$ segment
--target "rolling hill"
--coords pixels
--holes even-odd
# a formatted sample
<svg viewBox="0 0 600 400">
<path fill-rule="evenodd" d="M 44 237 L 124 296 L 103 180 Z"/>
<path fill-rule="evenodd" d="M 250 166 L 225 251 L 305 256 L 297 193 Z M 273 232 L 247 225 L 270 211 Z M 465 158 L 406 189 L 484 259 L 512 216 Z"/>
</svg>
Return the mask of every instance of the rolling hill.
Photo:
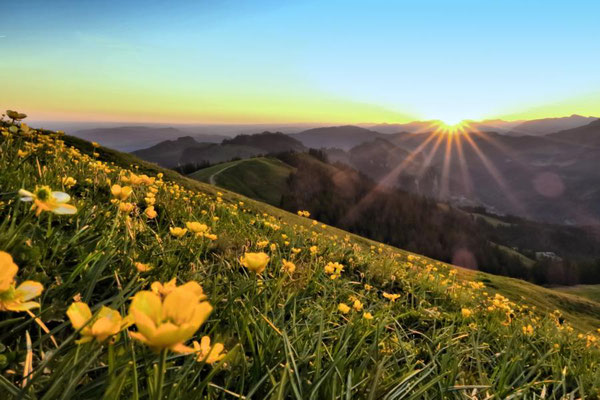
<svg viewBox="0 0 600 400">
<path fill-rule="evenodd" d="M 158 143 L 151 147 L 134 151 L 131 153 L 142 159 L 169 168 L 175 167 L 181 164 L 181 159 L 185 150 L 190 149 L 200 149 L 210 147 L 214 147 L 214 143 L 201 143 L 189 136 L 181 137 L 174 140 L 168 140 Z"/>
<path fill-rule="evenodd" d="M 462 399 L 473 396 L 594 398 L 600 388 L 600 352 L 596 330 L 599 326 L 600 303 L 515 280 L 458 268 L 370 240 L 191 179 L 131 156 L 48 131 L 36 131 L 2 122 L 0 140 L 0 183 L 4 195 L 0 210 L 2 262 L 29 288 L 44 287 L 40 294 L 27 291 L 41 306 L 32 308 L 33 318 L 10 303 L 12 279 L 3 280 L 0 318 L 2 366 L 0 389 L 10 397 L 148 398 L 222 398 L 233 394 L 238 398 L 363 398 Z M 70 203 L 78 210 L 72 215 L 53 215 L 61 207 L 49 202 L 42 185 L 69 193 L 55 198 Z M 24 188 L 34 190 L 34 208 L 45 207 L 38 216 L 17 192 Z M 131 186 L 131 192 L 110 185 Z M 156 214 L 147 213 L 151 203 Z"/>
<path fill-rule="evenodd" d="M 220 144 L 212 143 L 202 143 L 189 136 L 181 137 L 176 140 L 167 140 L 145 149 L 134 151 L 135 155 L 147 161 L 154 162 L 162 166 L 170 168 L 187 165 L 215 164 L 229 161 L 233 159 L 253 157 L 262 154 L 267 154 L 288 151 L 306 151 L 302 143 L 285 134 L 278 132 L 264 132 L 257 134 L 249 135 L 243 134 L 227 139 L 223 139 Z"/>
<path fill-rule="evenodd" d="M 379 137 L 385 137 L 385 135 L 368 129 L 350 125 L 343 126 L 316 128 L 303 131 L 298 133 L 289 135 L 299 141 L 306 147 L 318 149 L 323 148 L 337 148 L 347 150 L 362 143 L 367 142 Z"/>
<path fill-rule="evenodd" d="M 281 205 L 281 200 L 287 186 L 286 181 L 294 168 L 276 159 L 270 158 L 259 157 L 255 158 L 234 161 L 220 164 L 207 168 L 198 171 L 189 175 L 189 177 L 195 179 L 230 190 L 245 196 L 277 206 Z"/>
</svg>

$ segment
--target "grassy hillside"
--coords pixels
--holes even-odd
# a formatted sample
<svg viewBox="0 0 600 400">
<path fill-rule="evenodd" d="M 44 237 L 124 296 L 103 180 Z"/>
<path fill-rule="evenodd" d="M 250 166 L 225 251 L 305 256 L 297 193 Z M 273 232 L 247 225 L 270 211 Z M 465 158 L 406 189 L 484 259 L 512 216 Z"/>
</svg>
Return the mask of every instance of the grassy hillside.
<svg viewBox="0 0 600 400">
<path fill-rule="evenodd" d="M 0 138 L 0 257 L 0 392 L 3 398 L 170 398 L 378 399 L 555 398 L 598 398 L 600 377 L 598 335 L 600 304 L 516 280 L 457 268 L 346 233 L 339 230 L 166 171 L 127 155 L 94 146 L 81 140 L 4 124 Z M 49 194 L 41 185 L 70 194 L 76 215 L 57 215 L 65 196 Z M 20 189 L 30 190 L 36 202 L 30 201 Z M 117 189 L 116 183 L 132 189 Z M 88 315 L 83 301 L 92 309 Z"/>
<path fill-rule="evenodd" d="M 255 158 L 235 161 L 221 164 L 201 170 L 189 175 L 191 178 L 216 185 L 246 196 L 266 202 L 273 205 L 279 205 L 283 194 L 286 188 L 286 180 L 294 168 L 277 159 L 271 158 L 259 157 Z"/>
<path fill-rule="evenodd" d="M 598 302 L 600 302 L 600 285 L 577 285 L 573 286 L 559 287 L 554 289 L 561 292 L 572 294 L 579 296 Z"/>
</svg>

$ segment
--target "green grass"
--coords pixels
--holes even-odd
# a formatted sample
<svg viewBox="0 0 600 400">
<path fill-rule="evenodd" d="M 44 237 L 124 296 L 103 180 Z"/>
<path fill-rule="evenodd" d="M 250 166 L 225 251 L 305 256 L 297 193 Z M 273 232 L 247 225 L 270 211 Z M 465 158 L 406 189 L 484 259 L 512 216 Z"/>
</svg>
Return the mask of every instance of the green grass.
<svg viewBox="0 0 600 400">
<path fill-rule="evenodd" d="M 477 213 L 469 213 L 472 215 L 483 220 L 494 227 L 501 226 L 511 226 L 511 224 L 507 222 L 501 220 L 490 216 Z"/>
<path fill-rule="evenodd" d="M 508 254 L 519 258 L 520 261 L 527 267 L 531 267 L 535 264 L 535 260 L 532 259 L 526 256 L 510 247 L 503 245 L 491 242 L 489 242 L 493 245 L 502 250 Z"/>
<path fill-rule="evenodd" d="M 189 175 L 191 178 L 216 185 L 251 198 L 257 199 L 273 205 L 279 205 L 286 188 L 286 180 L 294 168 L 276 159 L 270 158 L 259 157 L 229 162 L 206 168 Z"/>
<path fill-rule="evenodd" d="M 554 288 L 554 290 L 575 295 L 580 296 L 600 303 L 600 285 L 596 285 L 579 285 L 562 287 L 558 287 Z"/>
<path fill-rule="evenodd" d="M 11 254 L 19 268 L 16 280 L 36 280 L 45 286 L 34 314 L 51 330 L 49 335 L 27 313 L 0 311 L 0 398 L 55 398 L 268 399 L 372 399 L 565 398 L 597 398 L 600 385 L 600 351 L 593 331 L 599 327 L 599 303 L 513 279 L 461 269 L 362 238 L 241 196 L 197 181 L 102 147 L 95 156 L 89 143 L 49 132 L 28 133 L 4 124 L 0 141 L 0 249 Z M 209 366 L 191 356 L 167 352 L 158 353 L 123 332 L 106 341 L 76 344 L 79 335 L 64 314 L 75 296 L 88 303 L 94 312 L 103 304 L 127 315 L 131 297 L 156 281 L 165 282 L 175 277 L 178 284 L 197 280 L 214 309 L 207 321 L 184 343 L 206 336 L 225 345 L 226 359 Z M 43 184 L 69 193 L 79 213 L 70 217 L 43 212 L 38 218 L 30 209 L 31 204 L 18 201 L 18 189 L 30 189 Z M 112 197 L 109 186 L 132 172 L 164 177 L 151 184 L 133 184 L 132 212 L 122 213 Z M 265 251 L 271 258 L 261 277 L 240 266 L 239 257 L 246 252 Z M 170 227 L 183 227 L 188 220 L 202 222 L 218 237 L 214 240 L 188 234 L 179 239 L 170 234 Z M 150 188 L 155 188 L 157 218 L 148 220 L 143 213 Z M 340 302 L 351 306 L 357 298 L 374 319 L 363 319 L 363 311 L 338 312 Z M 324 267 L 329 262 L 344 264 L 340 279 L 331 280 Z M 298 269 L 291 276 L 281 270 L 282 259 L 292 260 Z M 135 261 L 153 265 L 149 272 L 137 272 Z M 66 176 L 78 181 L 69 189 L 61 183 Z M 23 373 L 26 358 L 33 360 L 31 374 Z M 395 302 L 386 299 L 385 292 L 399 295 Z M 182 314 L 190 304 L 180 302 Z M 126 329 L 140 332 L 137 324 Z M 563 317 L 551 312 L 561 309 Z"/>
</svg>

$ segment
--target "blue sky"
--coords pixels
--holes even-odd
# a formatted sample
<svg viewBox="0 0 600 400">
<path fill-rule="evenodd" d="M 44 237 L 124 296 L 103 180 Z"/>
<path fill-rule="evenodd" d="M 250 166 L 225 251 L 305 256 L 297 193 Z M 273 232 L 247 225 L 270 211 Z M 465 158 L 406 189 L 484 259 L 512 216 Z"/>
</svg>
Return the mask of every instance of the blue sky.
<svg viewBox="0 0 600 400">
<path fill-rule="evenodd" d="M 151 120 L 180 120 L 202 122 L 396 122 L 412 119 L 438 118 L 452 122 L 465 118 L 529 118 L 572 114 L 600 114 L 600 2 L 508 1 L 301 1 L 145 2 L 23 1 L 3 5 L 4 22 L 0 28 L 0 49 L 6 56 L 0 61 L 1 105 L 20 109 L 48 118 Z"/>
</svg>

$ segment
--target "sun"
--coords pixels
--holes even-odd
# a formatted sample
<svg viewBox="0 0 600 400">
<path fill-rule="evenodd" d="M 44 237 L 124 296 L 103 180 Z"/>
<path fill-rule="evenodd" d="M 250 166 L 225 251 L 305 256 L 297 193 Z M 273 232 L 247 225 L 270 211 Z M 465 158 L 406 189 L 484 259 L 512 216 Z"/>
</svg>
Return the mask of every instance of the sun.
<svg viewBox="0 0 600 400">
<path fill-rule="evenodd" d="M 441 120 L 441 124 L 442 123 L 448 126 L 454 126 L 459 124 L 465 120 L 454 117 L 449 117 L 451 118 L 445 118 Z"/>
<path fill-rule="evenodd" d="M 464 132 L 469 126 L 469 123 L 465 120 L 439 120 L 435 125 L 436 131 L 446 134 L 450 135 Z"/>
</svg>

